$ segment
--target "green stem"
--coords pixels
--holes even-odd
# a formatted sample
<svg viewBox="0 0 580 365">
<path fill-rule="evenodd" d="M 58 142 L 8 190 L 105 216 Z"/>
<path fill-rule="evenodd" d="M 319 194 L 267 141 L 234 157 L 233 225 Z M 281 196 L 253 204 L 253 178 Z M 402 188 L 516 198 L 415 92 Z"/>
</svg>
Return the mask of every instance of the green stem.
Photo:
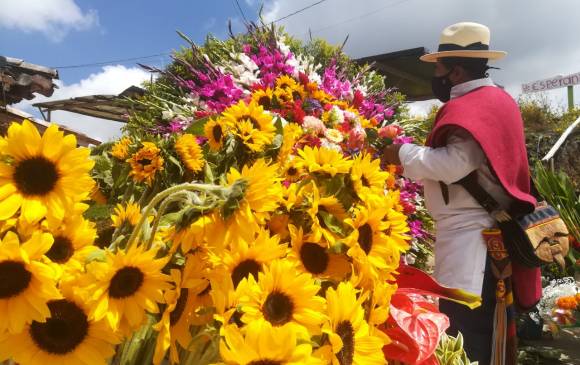
<svg viewBox="0 0 580 365">
<path fill-rule="evenodd" d="M 142 209 L 141 216 L 138 222 L 135 226 L 127 242 L 126 249 L 127 251 L 129 249 L 139 236 L 142 227 L 154 207 L 166 198 L 175 193 L 181 191 L 204 191 L 218 196 L 223 194 L 225 188 L 221 186 L 193 183 L 185 183 L 171 187 L 157 194 L 146 207 Z"/>
</svg>

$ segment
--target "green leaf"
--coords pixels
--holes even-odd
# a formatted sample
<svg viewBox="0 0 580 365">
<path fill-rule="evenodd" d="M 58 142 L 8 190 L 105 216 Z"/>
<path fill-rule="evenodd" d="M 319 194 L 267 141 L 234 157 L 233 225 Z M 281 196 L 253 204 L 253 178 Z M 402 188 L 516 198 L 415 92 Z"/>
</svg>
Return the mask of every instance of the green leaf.
<svg viewBox="0 0 580 365">
<path fill-rule="evenodd" d="M 205 124 L 209 121 L 210 117 L 205 117 L 194 121 L 186 130 L 187 133 L 189 133 L 200 136 L 204 135 L 204 130 Z"/>
<path fill-rule="evenodd" d="M 178 167 L 180 174 L 183 175 L 184 171 L 182 164 L 172 155 L 168 155 L 168 158 L 170 162 L 171 162 Z"/>
<path fill-rule="evenodd" d="M 333 215 L 325 211 L 319 209 L 317 216 L 323 220 L 323 222 L 327 229 L 336 234 L 343 236 L 345 235 L 345 230 L 343 225 L 341 221 Z"/>
</svg>

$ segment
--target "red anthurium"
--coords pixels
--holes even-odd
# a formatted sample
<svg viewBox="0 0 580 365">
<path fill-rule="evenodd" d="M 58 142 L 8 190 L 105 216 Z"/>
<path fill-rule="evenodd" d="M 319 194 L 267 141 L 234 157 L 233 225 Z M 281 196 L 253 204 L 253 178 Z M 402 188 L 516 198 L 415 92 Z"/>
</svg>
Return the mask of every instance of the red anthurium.
<svg viewBox="0 0 580 365">
<path fill-rule="evenodd" d="M 441 335 L 449 326 L 449 318 L 437 310 L 436 306 L 429 302 L 422 295 L 394 293 L 391 302 L 390 315 L 383 330 L 393 341 L 383 349 L 386 359 L 398 360 L 410 364 L 437 364 L 434 354 Z"/>
<path fill-rule="evenodd" d="M 439 312 L 436 306 L 426 300 L 423 295 L 448 299 L 465 305 L 473 309 L 481 305 L 481 298 L 477 296 L 459 289 L 445 287 L 436 282 L 432 277 L 418 269 L 405 265 L 401 265 L 398 270 L 399 274 L 397 280 L 398 289 L 391 299 L 390 316 L 381 329 L 391 338 L 392 342 L 383 348 L 386 359 L 397 360 L 408 364 L 427 365 L 437 365 L 438 362 L 434 354 L 441 335 L 449 326 L 449 320 L 447 316 Z"/>
</svg>

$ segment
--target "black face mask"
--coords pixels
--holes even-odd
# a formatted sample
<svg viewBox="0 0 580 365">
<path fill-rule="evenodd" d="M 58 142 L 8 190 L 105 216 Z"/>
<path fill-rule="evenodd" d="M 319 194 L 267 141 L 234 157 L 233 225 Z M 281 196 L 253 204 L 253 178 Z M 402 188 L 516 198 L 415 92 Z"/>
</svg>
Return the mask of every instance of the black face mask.
<svg viewBox="0 0 580 365">
<path fill-rule="evenodd" d="M 451 82 L 448 77 L 454 69 L 451 69 L 448 73 L 442 76 L 434 76 L 432 79 L 432 90 L 436 98 L 442 102 L 446 102 L 450 100 L 450 94 L 452 86 L 453 86 Z"/>
</svg>

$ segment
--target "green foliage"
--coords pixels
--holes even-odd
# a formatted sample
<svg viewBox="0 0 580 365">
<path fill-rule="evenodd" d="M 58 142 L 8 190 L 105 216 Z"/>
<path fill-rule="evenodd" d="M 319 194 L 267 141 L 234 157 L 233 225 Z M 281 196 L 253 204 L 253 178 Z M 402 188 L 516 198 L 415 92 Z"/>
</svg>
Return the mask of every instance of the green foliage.
<svg viewBox="0 0 580 365">
<path fill-rule="evenodd" d="M 571 234 L 580 242 L 580 199 L 576 191 L 576 188 L 569 179 L 567 175 L 561 172 L 555 172 L 547 169 L 540 163 L 536 163 L 534 181 L 540 194 L 553 206 L 559 211 L 562 218 L 566 223 Z"/>
<path fill-rule="evenodd" d="M 468 358 L 466 353 L 463 347 L 463 338 L 460 332 L 457 337 L 454 337 L 443 334 L 441 338 L 438 346 L 436 350 L 435 354 L 440 365 L 466 365 L 477 364 L 477 362 L 472 363 Z"/>
<path fill-rule="evenodd" d="M 527 133 L 554 132 L 562 132 L 580 116 L 580 108 L 575 108 L 571 110 L 555 107 L 551 104 L 546 95 L 542 94 L 535 94 L 531 96 L 520 97 L 518 101 L 525 129 Z"/>
<path fill-rule="evenodd" d="M 559 211 L 561 217 L 565 222 L 570 233 L 579 243 L 580 241 L 580 198 L 577 193 L 575 187 L 566 174 L 560 171 L 556 172 L 546 169 L 541 162 L 537 162 L 535 168 L 534 182 L 540 194 L 553 206 Z M 580 258 L 580 253 L 571 247 L 567 260 L 569 264 L 566 269 L 562 269 L 558 266 L 554 264 L 543 268 L 543 274 L 547 277 L 551 279 L 561 278 L 567 276 L 573 276 L 576 265 L 576 261 Z"/>
</svg>

